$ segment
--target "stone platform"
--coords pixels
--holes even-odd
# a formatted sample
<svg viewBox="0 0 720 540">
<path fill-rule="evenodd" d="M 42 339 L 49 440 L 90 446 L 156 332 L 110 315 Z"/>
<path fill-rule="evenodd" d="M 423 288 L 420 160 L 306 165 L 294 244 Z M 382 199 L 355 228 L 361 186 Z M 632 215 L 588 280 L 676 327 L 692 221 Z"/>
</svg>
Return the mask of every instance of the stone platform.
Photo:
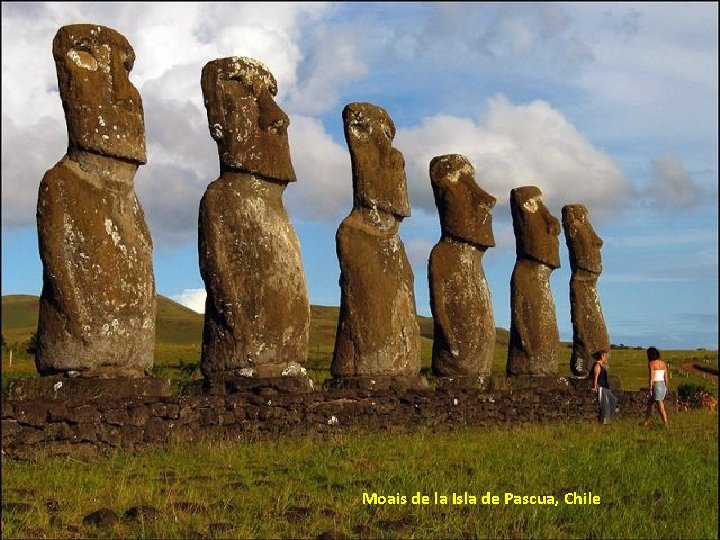
<svg viewBox="0 0 720 540">
<path fill-rule="evenodd" d="M 481 429 L 488 426 L 554 422 L 597 422 L 598 410 L 595 395 L 583 386 L 577 388 L 562 378 L 553 380 L 496 380 L 491 388 L 485 389 L 444 386 L 420 388 L 390 389 L 365 388 L 283 392 L 271 385 L 250 388 L 228 394 L 228 382 L 224 383 L 222 394 L 181 396 L 151 395 L 119 397 L 117 392 L 98 392 L 79 397 L 80 386 L 60 387 L 53 398 L 33 398 L 15 388 L 12 398 L 2 401 L 2 448 L 5 456 L 26 457 L 38 452 L 59 455 L 85 455 L 121 447 L 133 451 L 165 445 L 173 441 L 193 441 L 201 439 L 229 439 L 240 441 L 344 432 L 427 429 L 445 431 L 461 428 Z M 619 391 L 617 395 L 621 416 L 642 416 L 647 402 L 647 391 Z M 666 401 L 673 404 L 675 396 L 671 393 Z"/>
<path fill-rule="evenodd" d="M 8 398 L 13 401 L 40 400 L 56 400 L 87 401 L 128 399 L 151 396 L 164 397 L 171 395 L 170 380 L 153 377 L 133 377 L 103 378 L 67 377 L 62 375 L 23 379 L 11 382 L 8 391 Z"/>
</svg>

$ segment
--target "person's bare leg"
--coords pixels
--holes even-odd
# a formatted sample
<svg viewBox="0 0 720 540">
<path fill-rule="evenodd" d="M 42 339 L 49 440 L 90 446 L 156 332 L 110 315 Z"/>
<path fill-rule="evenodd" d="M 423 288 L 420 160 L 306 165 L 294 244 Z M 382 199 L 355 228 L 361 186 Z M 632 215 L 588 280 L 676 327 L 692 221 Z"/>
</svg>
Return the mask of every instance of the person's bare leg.
<svg viewBox="0 0 720 540">
<path fill-rule="evenodd" d="M 665 410 L 664 403 L 663 401 L 658 401 L 657 404 L 657 408 L 663 422 L 667 428 L 668 424 L 667 414 Z"/>
</svg>

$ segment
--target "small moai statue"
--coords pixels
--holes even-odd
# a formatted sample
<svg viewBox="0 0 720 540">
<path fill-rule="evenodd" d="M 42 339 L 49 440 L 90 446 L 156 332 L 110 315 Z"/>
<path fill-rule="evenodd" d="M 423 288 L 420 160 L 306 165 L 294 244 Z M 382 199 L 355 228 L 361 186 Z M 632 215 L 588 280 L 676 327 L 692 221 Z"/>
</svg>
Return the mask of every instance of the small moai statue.
<svg viewBox="0 0 720 540">
<path fill-rule="evenodd" d="M 142 377 L 151 373 L 154 353 L 156 300 L 153 270 L 151 237 L 134 189 L 134 177 L 139 165 L 146 163 L 143 109 L 140 95 L 129 79 L 135 58 L 133 49 L 124 36 L 109 28 L 86 23 L 61 27 L 54 37 L 52 49 L 57 72 L 59 91 L 67 123 L 68 147 L 66 155 L 44 175 L 39 187 L 37 218 L 40 257 L 43 265 L 43 287 L 40 299 L 37 338 L 36 367 L 41 375 L 67 374 L 88 377 Z"/>
<path fill-rule="evenodd" d="M 434 324 L 434 337 L 432 355 L 432 371 L 438 377 L 484 377 L 490 375 L 496 335 L 491 296 L 482 266 L 482 258 L 486 250 L 495 245 L 492 227 L 492 210 L 497 200 L 479 187 L 474 178 L 474 167 L 464 155 L 453 154 L 434 157 L 430 163 L 430 177 L 441 226 L 441 238 L 431 251 L 428 269 L 430 301 Z"/>
<path fill-rule="evenodd" d="M 395 134 L 395 125 L 385 110 L 369 103 L 350 103 L 343 110 L 344 131 L 351 157 L 354 199 L 352 212 L 342 221 L 335 236 L 340 268 L 341 303 L 331 370 L 334 379 L 344 379 L 368 377 L 419 378 L 420 362 L 420 331 L 416 316 L 413 273 L 398 231 L 400 222 L 410 214 L 403 155 L 391 145 Z"/>
<path fill-rule="evenodd" d="M 289 119 L 276 103 L 277 83 L 268 68 L 258 60 L 242 57 L 228 57 L 210 61 L 202 70 L 201 83 L 211 136 L 217 142 L 221 175 L 207 187 L 199 207 L 199 254 L 200 270 L 207 292 L 200 370 L 206 376 L 236 376 L 252 378 L 268 378 L 303 375 L 308 350 L 310 309 L 298 238 L 283 204 L 282 195 L 289 182 L 297 181 L 291 159 L 287 132 Z"/>
<path fill-rule="evenodd" d="M 516 261 L 511 280 L 511 320 L 510 339 L 506 369 L 507 376 L 556 376 L 558 366 L 559 334 L 554 301 L 550 285 L 550 274 L 560 266 L 559 245 L 560 223 L 549 211 L 542 201 L 542 192 L 535 186 L 525 186 L 511 190 L 510 201 L 516 244 Z"/>
<path fill-rule="evenodd" d="M 610 350 L 610 343 L 596 286 L 602 270 L 601 254 L 602 240 L 595 232 L 588 218 L 588 212 L 585 206 L 577 204 L 564 206 L 562 210 L 562 222 L 568 249 L 571 269 L 570 296 L 571 319 L 573 328 L 573 345 L 570 366 L 573 375 L 579 377 L 587 377 L 593 362 L 592 354 L 600 350 Z"/>
</svg>

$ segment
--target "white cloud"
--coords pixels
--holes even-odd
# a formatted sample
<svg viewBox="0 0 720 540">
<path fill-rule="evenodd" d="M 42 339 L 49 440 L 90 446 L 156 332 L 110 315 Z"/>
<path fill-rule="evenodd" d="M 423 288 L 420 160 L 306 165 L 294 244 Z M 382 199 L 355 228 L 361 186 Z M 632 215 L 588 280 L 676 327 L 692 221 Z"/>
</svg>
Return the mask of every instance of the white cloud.
<svg viewBox="0 0 720 540">
<path fill-rule="evenodd" d="M 563 204 L 578 203 L 586 205 L 594 215 L 615 213 L 623 198 L 631 192 L 631 186 L 618 167 L 610 157 L 590 144 L 561 113 L 546 102 L 535 101 L 527 105 L 513 105 L 502 95 L 489 100 L 488 114 L 482 121 L 476 122 L 466 118 L 439 115 L 424 119 L 420 126 L 407 129 L 398 129 L 395 144 L 404 154 L 413 204 L 430 211 L 435 207 L 428 172 L 429 163 L 433 156 L 449 153 L 464 154 L 475 165 L 477 183 L 498 199 L 498 206 L 508 204 L 510 190 L 514 187 L 526 185 L 537 185 L 543 193 L 546 204 L 557 212 Z"/>
<path fill-rule="evenodd" d="M 321 221 L 337 222 L 342 215 L 348 213 L 352 206 L 352 181 L 350 157 L 346 146 L 337 144 L 325 131 L 321 123 L 317 120 L 302 116 L 292 116 L 289 128 L 289 138 L 292 158 L 298 181 L 289 185 L 284 194 L 285 203 L 292 215 L 310 221 L 323 222 Z"/>
<path fill-rule="evenodd" d="M 578 35 L 576 22 L 564 6 L 553 3 L 527 3 L 521 6 L 504 3 L 477 3 L 470 8 L 465 3 L 437 3 L 428 5 L 420 24 L 407 25 L 403 20 L 384 45 L 384 52 L 415 62 L 434 64 L 436 68 L 444 71 L 447 66 L 494 68 L 501 66 L 506 75 L 525 71 L 529 66 L 542 70 L 545 75 L 557 76 L 575 72 L 594 58 L 591 47 Z"/>
<path fill-rule="evenodd" d="M 170 296 L 171 299 L 187 307 L 200 314 L 204 314 L 205 311 L 206 289 L 185 289 L 179 294 Z"/>
<path fill-rule="evenodd" d="M 15 121 L 6 116 L 3 108 L 2 119 L 2 215 L 3 225 L 22 226 L 35 226 L 35 212 L 38 194 L 38 187 L 45 172 L 53 167 L 65 153 L 67 141 L 65 126 L 49 117 L 41 118 L 31 126 L 18 125 Z"/>
<path fill-rule="evenodd" d="M 170 163 L 156 164 L 152 169 L 146 168 L 136 176 L 136 191 L 152 235 L 155 250 L 161 252 L 187 244 L 197 244 L 198 217 L 200 200 L 207 184 L 217 176 L 207 180 L 199 179 L 193 171 L 187 168 Z"/>
<path fill-rule="evenodd" d="M 327 112 L 337 103 L 340 90 L 368 73 L 368 68 L 357 45 L 363 41 L 359 29 L 347 26 L 330 28 L 323 27 L 313 34 L 311 49 L 302 67 L 303 75 L 301 83 L 293 89 L 288 106 L 293 110 L 306 115 L 314 115 Z"/>
<path fill-rule="evenodd" d="M 665 156 L 652 159 L 653 180 L 645 192 L 652 202 L 662 208 L 678 208 L 685 209 L 692 208 L 704 202 L 704 191 L 700 185 L 696 183 L 681 161 L 673 156 Z"/>
<path fill-rule="evenodd" d="M 426 272 L 429 259 L 430 253 L 436 242 L 426 240 L 420 238 L 416 238 L 405 242 L 406 253 L 411 264 L 415 270 L 416 276 L 419 271 Z"/>
<path fill-rule="evenodd" d="M 602 3 L 566 4 L 566 8 L 578 20 L 579 30 L 586 36 L 596 59 L 591 69 L 584 70 L 574 82 L 583 92 L 583 102 L 577 105 L 583 110 L 583 123 L 598 133 L 604 132 L 604 139 L 635 148 L 639 142 L 662 148 L 669 141 L 680 141 L 684 144 L 702 145 L 715 152 L 717 148 L 718 86 L 718 3 Z"/>
</svg>

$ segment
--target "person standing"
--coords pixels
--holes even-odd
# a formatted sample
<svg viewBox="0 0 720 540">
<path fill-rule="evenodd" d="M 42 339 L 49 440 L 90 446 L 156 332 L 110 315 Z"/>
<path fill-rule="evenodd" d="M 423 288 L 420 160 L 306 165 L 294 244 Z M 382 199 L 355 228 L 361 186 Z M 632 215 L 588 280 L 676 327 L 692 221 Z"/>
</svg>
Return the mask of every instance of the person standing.
<svg viewBox="0 0 720 540">
<path fill-rule="evenodd" d="M 664 404 L 664 400 L 666 396 L 668 388 L 668 369 L 666 363 L 661 359 L 660 351 L 654 347 L 648 347 L 647 352 L 650 392 L 646 412 L 644 425 L 648 424 L 654 403 L 664 424 L 667 428 L 668 422 L 667 415 Z"/>
<path fill-rule="evenodd" d="M 607 360 L 610 353 L 606 350 L 599 350 L 592 355 L 595 361 L 592 370 L 592 380 L 593 382 L 592 391 L 596 392 L 600 413 L 600 421 L 604 424 L 608 424 L 616 412 L 616 399 L 609 386 L 607 370 Z"/>
</svg>

